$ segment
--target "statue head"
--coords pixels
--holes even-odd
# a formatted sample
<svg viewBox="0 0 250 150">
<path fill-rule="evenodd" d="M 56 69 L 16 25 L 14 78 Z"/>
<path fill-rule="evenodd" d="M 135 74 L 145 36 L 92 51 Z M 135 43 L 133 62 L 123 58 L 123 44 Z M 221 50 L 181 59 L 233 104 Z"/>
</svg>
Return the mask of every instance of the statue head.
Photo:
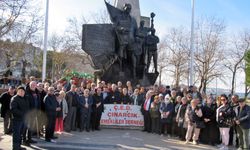
<svg viewBox="0 0 250 150">
<path fill-rule="evenodd" d="M 146 21 L 142 20 L 140 22 L 140 27 L 144 27 L 145 22 Z"/>
<path fill-rule="evenodd" d="M 125 13 L 130 14 L 132 8 L 131 4 L 127 3 L 123 5 L 125 6 L 123 8 L 124 12 L 127 12 Z"/>
</svg>

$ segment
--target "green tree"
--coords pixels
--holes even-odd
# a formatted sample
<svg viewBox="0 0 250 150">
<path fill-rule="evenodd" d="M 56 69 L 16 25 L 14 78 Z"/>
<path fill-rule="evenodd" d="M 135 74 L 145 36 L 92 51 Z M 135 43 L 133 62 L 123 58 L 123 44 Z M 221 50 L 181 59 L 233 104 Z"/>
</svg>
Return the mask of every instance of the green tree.
<svg viewBox="0 0 250 150">
<path fill-rule="evenodd" d="M 250 50 L 248 50 L 245 54 L 245 74 L 246 78 L 245 85 L 246 83 L 245 97 L 247 97 L 250 92 Z"/>
</svg>

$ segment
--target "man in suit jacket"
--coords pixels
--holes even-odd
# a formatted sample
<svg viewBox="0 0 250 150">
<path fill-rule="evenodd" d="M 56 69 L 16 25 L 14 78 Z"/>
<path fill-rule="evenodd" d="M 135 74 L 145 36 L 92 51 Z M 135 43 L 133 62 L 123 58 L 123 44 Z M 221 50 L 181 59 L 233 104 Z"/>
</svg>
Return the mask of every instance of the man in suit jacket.
<svg viewBox="0 0 250 150">
<path fill-rule="evenodd" d="M 53 87 L 49 87 L 48 90 L 48 92 L 44 99 L 45 106 L 45 110 L 48 121 L 46 127 L 45 141 L 49 142 L 53 142 L 53 138 L 55 138 L 54 135 L 55 124 L 56 120 L 56 111 L 60 111 L 62 109 L 59 107 L 57 107 L 57 103 L 56 96 L 54 94 L 54 89 Z"/>
<path fill-rule="evenodd" d="M 151 132 L 151 124 L 150 109 L 151 104 L 153 101 L 153 92 L 154 91 L 150 90 L 146 93 L 146 97 L 144 101 L 141 106 L 142 106 L 141 111 L 142 109 L 142 113 L 144 117 L 144 127 L 143 131 Z"/>
<path fill-rule="evenodd" d="M 83 94 L 82 96 L 81 94 L 79 99 L 80 105 L 81 119 L 80 123 L 81 121 L 80 125 L 81 123 L 80 127 L 80 131 L 85 128 L 87 132 L 89 132 L 90 126 L 90 119 L 92 110 L 93 100 L 92 96 L 88 93 L 90 93 L 89 89 L 85 89 Z"/>
<path fill-rule="evenodd" d="M 237 125 L 236 129 L 239 136 L 239 149 L 249 149 L 249 137 L 250 121 L 250 106 L 246 105 L 245 101 L 246 100 L 242 98 L 240 99 L 239 100 L 239 104 L 237 117 L 236 121 L 235 121 Z"/>
<path fill-rule="evenodd" d="M 70 91 L 67 92 L 65 97 L 68 107 L 68 113 L 65 119 L 65 121 L 64 128 L 66 132 L 70 132 L 71 130 L 76 131 L 76 118 L 77 108 L 79 105 L 79 97 L 76 91 L 77 90 L 76 85 L 72 84 L 71 87 Z"/>
</svg>

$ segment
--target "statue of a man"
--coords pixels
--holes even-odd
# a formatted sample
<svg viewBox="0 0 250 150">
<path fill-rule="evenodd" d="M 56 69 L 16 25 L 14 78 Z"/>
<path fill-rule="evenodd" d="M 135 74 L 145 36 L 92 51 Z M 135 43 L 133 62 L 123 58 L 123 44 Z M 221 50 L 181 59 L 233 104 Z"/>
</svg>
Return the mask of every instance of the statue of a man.
<svg viewBox="0 0 250 150">
<path fill-rule="evenodd" d="M 146 40 L 146 44 L 148 49 L 148 53 L 147 68 L 147 73 L 150 65 L 151 58 L 153 57 L 154 66 L 155 72 L 156 73 L 158 72 L 157 69 L 157 43 L 159 43 L 159 39 L 155 34 L 155 29 L 153 29 L 155 28 L 151 29 L 151 34 L 147 36 Z"/>
<path fill-rule="evenodd" d="M 142 48 L 142 56 L 141 60 L 142 59 L 144 64 L 146 65 L 147 63 L 147 56 L 148 58 L 147 53 L 148 55 L 147 49 L 145 43 L 146 45 L 146 38 L 149 33 L 151 30 L 151 28 L 145 27 L 144 26 L 145 22 L 143 19 L 140 23 L 140 27 L 138 28 L 137 35 L 142 41 L 142 46 L 141 44 Z"/>
<path fill-rule="evenodd" d="M 130 14 L 132 7 L 130 4 L 125 4 L 122 11 L 114 16 L 112 20 L 116 34 L 118 38 L 119 44 L 119 48 L 117 53 L 119 58 L 120 66 L 121 70 L 123 70 L 123 60 L 126 59 L 127 59 L 128 52 L 129 50 L 132 51 L 132 46 L 135 41 L 135 39 L 134 38 L 136 33 L 137 27 L 136 21 Z"/>
</svg>

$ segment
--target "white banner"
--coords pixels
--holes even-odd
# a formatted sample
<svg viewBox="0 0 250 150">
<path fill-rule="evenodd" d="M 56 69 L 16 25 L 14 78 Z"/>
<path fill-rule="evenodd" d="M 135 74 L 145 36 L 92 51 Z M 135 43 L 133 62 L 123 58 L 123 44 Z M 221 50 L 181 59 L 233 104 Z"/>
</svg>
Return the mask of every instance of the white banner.
<svg viewBox="0 0 250 150">
<path fill-rule="evenodd" d="M 113 104 L 105 104 L 104 107 L 104 112 L 102 113 L 101 124 L 102 125 L 108 125 L 127 126 L 142 126 L 144 125 L 144 121 L 143 116 L 140 110 L 141 108 L 141 106 L 133 105 Z"/>
</svg>

